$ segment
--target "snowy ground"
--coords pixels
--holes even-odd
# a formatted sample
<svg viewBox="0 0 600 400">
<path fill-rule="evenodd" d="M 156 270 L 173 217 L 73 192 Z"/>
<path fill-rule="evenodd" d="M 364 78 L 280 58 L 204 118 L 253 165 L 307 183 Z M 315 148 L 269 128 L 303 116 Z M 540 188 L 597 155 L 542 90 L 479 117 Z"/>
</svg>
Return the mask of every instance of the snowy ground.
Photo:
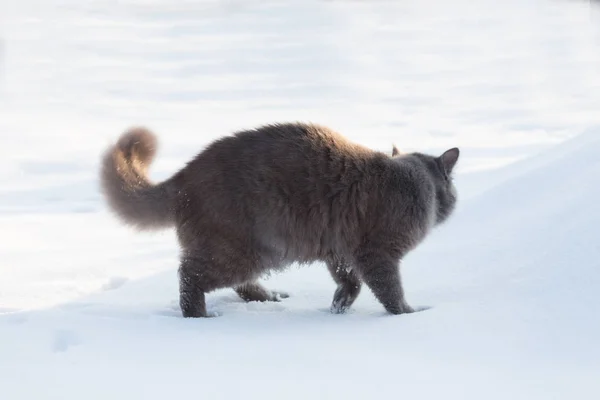
<svg viewBox="0 0 600 400">
<path fill-rule="evenodd" d="M 0 399 L 129 399 L 338 398 L 575 399 L 600 399 L 600 111 L 600 11 L 587 1 L 303 1 L 82 1 L 0 0 L 0 249 Z M 209 295 L 209 308 L 223 314 L 218 319 L 182 320 L 177 304 L 177 248 L 173 232 L 139 235 L 122 226 L 107 212 L 96 188 L 99 153 L 129 125 L 143 123 L 158 131 L 162 146 L 151 176 L 158 179 L 168 176 L 211 140 L 236 129 L 276 120 L 310 120 L 330 125 L 360 143 L 390 152 L 393 141 L 402 149 L 437 152 L 454 145 L 463 149 L 457 183 L 462 202 L 455 217 L 406 259 L 403 270 L 409 303 L 433 308 L 407 316 L 388 316 L 366 289 L 347 316 L 327 313 L 335 285 L 320 264 L 272 276 L 264 284 L 291 292 L 292 297 L 278 304 L 245 304 L 227 289 Z"/>
</svg>

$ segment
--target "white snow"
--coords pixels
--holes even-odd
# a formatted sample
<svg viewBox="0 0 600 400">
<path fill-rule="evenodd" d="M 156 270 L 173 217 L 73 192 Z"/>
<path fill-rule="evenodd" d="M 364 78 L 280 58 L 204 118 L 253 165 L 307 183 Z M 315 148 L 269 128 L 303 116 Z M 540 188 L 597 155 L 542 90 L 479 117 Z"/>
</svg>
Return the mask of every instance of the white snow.
<svg viewBox="0 0 600 400">
<path fill-rule="evenodd" d="M 140 399 L 195 398 L 368 399 L 382 397 L 420 399 L 600 399 L 600 11 L 592 2 L 550 0 L 381 2 L 355 1 L 206 1 L 126 0 L 74 1 L 0 0 L 0 265 L 0 399 Z M 173 173 L 209 141 L 237 129 L 277 120 L 310 120 L 330 125 L 362 144 L 391 152 L 393 141 L 404 151 L 438 152 L 455 145 L 462 149 L 457 185 L 461 200 L 456 215 L 404 260 L 402 268 L 408 303 L 428 310 L 405 316 L 388 316 L 366 288 L 347 316 L 328 313 L 335 285 L 321 264 L 265 278 L 265 285 L 292 294 L 280 303 L 244 303 L 229 289 L 209 294 L 207 307 L 219 317 L 184 321 L 179 312 L 176 275 L 178 248 L 172 231 L 140 235 L 119 224 L 107 211 L 97 189 L 97 167 L 101 151 L 129 125 L 143 123 L 158 132 L 162 146 L 151 174 L 157 181 Z"/>
</svg>

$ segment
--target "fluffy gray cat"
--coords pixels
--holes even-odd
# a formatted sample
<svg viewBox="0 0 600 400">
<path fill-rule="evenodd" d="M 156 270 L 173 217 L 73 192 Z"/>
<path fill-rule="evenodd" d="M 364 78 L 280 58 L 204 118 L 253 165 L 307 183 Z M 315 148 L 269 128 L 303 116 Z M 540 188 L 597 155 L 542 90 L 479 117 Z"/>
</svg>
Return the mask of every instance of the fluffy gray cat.
<svg viewBox="0 0 600 400">
<path fill-rule="evenodd" d="M 397 314 L 414 312 L 406 302 L 398 266 L 403 257 L 423 240 L 433 227 L 445 221 L 455 208 L 456 194 L 451 175 L 459 156 L 458 148 L 450 149 L 438 157 L 418 153 L 400 154 L 395 147 L 391 156 L 353 143 L 327 127 L 313 124 L 290 123 L 263 126 L 256 129 L 241 131 L 215 141 L 172 177 L 156 185 L 147 178 L 147 169 L 155 154 L 157 143 L 154 135 L 145 128 L 131 128 L 104 154 L 101 173 L 102 188 L 111 209 L 125 222 L 142 230 L 175 227 L 182 252 L 179 266 L 180 306 L 184 317 L 207 317 L 205 294 L 219 288 L 232 287 L 245 301 L 276 301 L 289 295 L 268 290 L 256 281 L 268 271 L 280 270 L 294 262 L 309 263 L 323 260 L 337 285 L 330 311 L 344 313 L 358 297 L 363 281 L 389 313 Z"/>
</svg>

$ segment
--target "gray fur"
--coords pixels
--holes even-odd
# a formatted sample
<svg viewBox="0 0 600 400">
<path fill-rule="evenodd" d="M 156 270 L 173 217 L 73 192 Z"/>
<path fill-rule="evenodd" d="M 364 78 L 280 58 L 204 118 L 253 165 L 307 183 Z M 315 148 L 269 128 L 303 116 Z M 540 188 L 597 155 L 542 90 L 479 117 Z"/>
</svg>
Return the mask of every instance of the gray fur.
<svg viewBox="0 0 600 400">
<path fill-rule="evenodd" d="M 331 308 L 332 312 L 344 313 L 359 295 L 362 283 L 366 284 L 389 313 L 397 314 L 414 312 L 405 300 L 399 272 L 399 261 L 424 239 L 433 227 L 445 221 L 455 208 L 456 195 L 451 176 L 459 155 L 458 149 L 447 150 L 440 158 L 418 153 L 400 154 L 396 148 L 391 156 L 354 144 L 329 128 L 313 124 L 291 123 L 269 125 L 236 133 L 213 142 L 170 179 L 158 185 L 151 184 L 145 173 L 155 151 L 157 141 L 150 132 L 142 128 L 130 129 L 104 156 L 102 175 L 103 188 L 109 205 L 122 220 L 141 229 L 152 229 L 175 226 L 182 251 L 179 271 L 181 308 L 184 317 L 206 317 L 205 294 L 219 288 L 232 287 L 245 301 L 277 301 L 288 294 L 271 292 L 256 281 L 267 272 L 282 269 L 294 262 L 307 263 L 324 260 L 337 286 Z"/>
</svg>

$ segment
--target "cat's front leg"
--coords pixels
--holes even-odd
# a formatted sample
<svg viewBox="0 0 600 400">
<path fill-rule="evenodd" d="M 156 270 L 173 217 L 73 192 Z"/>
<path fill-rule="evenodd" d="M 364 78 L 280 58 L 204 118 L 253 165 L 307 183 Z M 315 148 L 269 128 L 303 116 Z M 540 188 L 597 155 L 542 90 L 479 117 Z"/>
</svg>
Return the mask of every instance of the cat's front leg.
<svg viewBox="0 0 600 400">
<path fill-rule="evenodd" d="M 392 257 L 380 251 L 363 251 L 357 257 L 356 266 L 361 278 L 388 312 L 395 314 L 413 313 L 415 311 L 406 301 L 402 285 L 398 262 Z"/>
<path fill-rule="evenodd" d="M 337 286 L 330 309 L 332 313 L 341 314 L 346 312 L 352 305 L 360 293 L 361 289 L 361 283 L 358 277 L 346 260 L 339 258 L 330 260 L 326 263 L 329 271 Z"/>
</svg>

